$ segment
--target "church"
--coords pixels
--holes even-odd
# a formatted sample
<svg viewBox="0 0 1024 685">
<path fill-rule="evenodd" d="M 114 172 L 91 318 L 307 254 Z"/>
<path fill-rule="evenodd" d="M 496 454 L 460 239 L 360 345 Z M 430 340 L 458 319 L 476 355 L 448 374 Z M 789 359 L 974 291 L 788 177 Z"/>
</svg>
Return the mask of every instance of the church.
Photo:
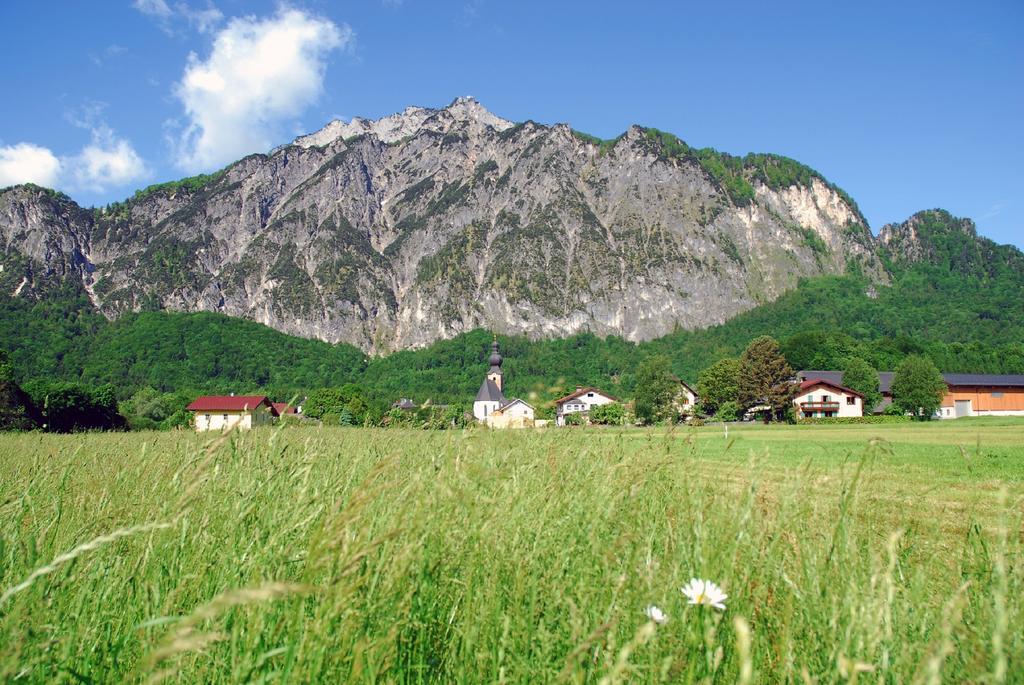
<svg viewBox="0 0 1024 685">
<path fill-rule="evenodd" d="M 489 369 L 476 396 L 473 407 L 474 417 L 480 422 L 495 428 L 520 427 L 532 426 L 534 419 L 534 408 L 523 400 L 516 398 L 508 399 L 503 395 L 504 383 L 502 367 L 503 358 L 499 350 L 499 345 L 496 338 L 492 341 Z"/>
</svg>

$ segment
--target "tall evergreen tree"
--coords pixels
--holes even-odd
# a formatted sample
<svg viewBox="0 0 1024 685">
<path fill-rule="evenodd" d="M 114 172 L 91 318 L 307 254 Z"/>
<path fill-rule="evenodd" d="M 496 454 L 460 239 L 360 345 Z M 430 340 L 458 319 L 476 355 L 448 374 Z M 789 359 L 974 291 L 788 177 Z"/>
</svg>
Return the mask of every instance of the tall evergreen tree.
<svg viewBox="0 0 1024 685">
<path fill-rule="evenodd" d="M 782 419 L 791 408 L 791 404 L 796 388 L 793 382 L 794 371 L 780 351 L 779 343 L 771 336 L 762 336 L 752 341 L 743 353 L 740 359 L 741 372 L 738 383 L 738 398 L 741 405 L 747 409 L 761 405 L 768 407 L 764 417 L 766 423 L 774 419 Z"/>
</svg>

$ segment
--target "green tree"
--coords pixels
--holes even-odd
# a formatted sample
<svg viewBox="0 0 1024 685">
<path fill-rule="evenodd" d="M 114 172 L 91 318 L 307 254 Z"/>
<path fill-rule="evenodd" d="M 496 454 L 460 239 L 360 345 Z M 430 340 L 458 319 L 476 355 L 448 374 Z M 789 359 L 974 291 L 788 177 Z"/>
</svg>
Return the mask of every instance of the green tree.
<svg viewBox="0 0 1024 685">
<path fill-rule="evenodd" d="M 103 430 L 122 429 L 126 427 L 126 422 L 123 416 L 119 414 L 113 386 L 106 385 L 95 388 L 79 383 L 56 383 L 47 385 L 36 385 L 33 391 L 40 394 L 35 400 L 36 404 L 42 408 L 43 416 L 48 430 L 56 432 L 71 432 L 83 430 Z"/>
<path fill-rule="evenodd" d="M 723 421 L 733 421 L 737 419 L 742 412 L 742 410 L 738 403 L 733 400 L 729 400 L 721 404 L 714 415 L 716 419 Z"/>
<path fill-rule="evenodd" d="M 638 418 L 649 424 L 674 418 L 674 401 L 679 389 L 679 381 L 672 372 L 670 359 L 663 355 L 655 355 L 644 360 L 637 369 L 635 397 L 635 413 Z"/>
<path fill-rule="evenodd" d="M 763 405 L 769 408 L 763 415 L 766 423 L 774 419 L 782 419 L 790 408 L 796 387 L 792 382 L 794 371 L 781 353 L 778 342 L 770 336 L 762 336 L 752 341 L 743 353 L 740 359 L 741 370 L 738 385 L 738 399 L 741 406 L 746 409 Z"/>
<path fill-rule="evenodd" d="M 136 429 L 149 429 L 177 427 L 181 422 L 183 407 L 188 403 L 188 399 L 180 393 L 162 393 L 149 386 L 145 386 L 133 394 L 130 399 L 120 404 L 120 411 L 127 419 L 131 428 Z"/>
<path fill-rule="evenodd" d="M 596 424 L 605 425 L 623 425 L 625 421 L 625 407 L 621 404 L 616 402 L 603 405 L 599 405 L 592 408 L 589 413 L 591 422 Z"/>
<path fill-rule="evenodd" d="M 947 390 L 947 386 L 939 370 L 931 360 L 921 356 L 910 356 L 897 366 L 893 378 L 892 385 L 893 403 L 903 411 L 924 420 L 930 419 L 939 408 Z"/>
<path fill-rule="evenodd" d="M 864 396 L 864 415 L 870 415 L 875 407 L 882 401 L 882 395 L 879 390 L 879 377 L 877 371 L 870 366 L 865 360 L 857 357 L 852 357 L 845 363 L 842 379 L 843 385 L 860 393 Z"/>
<path fill-rule="evenodd" d="M 340 415 L 342 409 L 346 409 L 348 398 L 341 388 L 319 388 L 309 394 L 303 407 L 303 413 L 313 418 L 321 419 L 326 415 Z"/>
<path fill-rule="evenodd" d="M 28 394 L 15 382 L 13 370 L 6 351 L 0 350 L 0 430 L 30 430 L 38 427 L 41 421 L 41 416 Z"/>
<path fill-rule="evenodd" d="M 567 426 L 581 426 L 586 424 L 587 420 L 582 412 L 574 412 L 564 416 L 564 424 Z"/>
<path fill-rule="evenodd" d="M 705 413 L 712 415 L 716 414 L 721 406 L 728 402 L 738 402 L 738 386 L 741 369 L 740 360 L 736 358 L 724 358 L 714 363 L 699 374 L 696 389 L 701 405 Z"/>
</svg>

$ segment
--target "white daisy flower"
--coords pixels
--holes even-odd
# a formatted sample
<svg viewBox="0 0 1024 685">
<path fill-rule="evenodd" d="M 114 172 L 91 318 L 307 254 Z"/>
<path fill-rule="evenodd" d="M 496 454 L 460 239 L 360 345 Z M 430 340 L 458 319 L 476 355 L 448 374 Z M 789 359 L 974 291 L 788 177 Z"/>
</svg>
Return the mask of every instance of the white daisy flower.
<svg viewBox="0 0 1024 685">
<path fill-rule="evenodd" d="M 726 608 L 724 602 L 727 599 L 728 595 L 724 593 L 718 585 L 711 581 L 692 578 L 685 587 L 681 588 L 681 592 L 689 599 L 689 604 L 694 605 L 707 605 L 717 609 L 723 610 Z"/>
<path fill-rule="evenodd" d="M 644 610 L 647 617 L 656 624 L 665 624 L 668 620 L 668 616 L 658 607 L 654 605 L 649 605 Z"/>
</svg>

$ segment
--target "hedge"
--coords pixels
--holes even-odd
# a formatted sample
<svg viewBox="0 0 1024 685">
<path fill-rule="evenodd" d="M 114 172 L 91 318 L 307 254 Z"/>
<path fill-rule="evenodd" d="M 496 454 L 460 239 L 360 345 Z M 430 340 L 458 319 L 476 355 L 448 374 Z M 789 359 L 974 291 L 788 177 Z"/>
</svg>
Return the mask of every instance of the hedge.
<svg viewBox="0 0 1024 685">
<path fill-rule="evenodd" d="M 905 416 L 877 415 L 853 417 L 836 417 L 800 418 L 795 422 L 800 425 L 825 425 L 848 424 L 876 424 L 899 423 L 907 423 L 911 421 L 913 417 Z"/>
</svg>

